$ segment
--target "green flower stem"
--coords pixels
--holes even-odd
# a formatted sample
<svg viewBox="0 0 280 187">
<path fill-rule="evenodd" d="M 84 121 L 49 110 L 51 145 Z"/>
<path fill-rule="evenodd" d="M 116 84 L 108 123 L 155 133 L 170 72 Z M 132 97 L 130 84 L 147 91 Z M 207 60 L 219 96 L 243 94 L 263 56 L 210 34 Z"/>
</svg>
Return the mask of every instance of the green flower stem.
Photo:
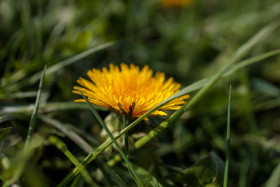
<svg viewBox="0 0 280 187">
<path fill-rule="evenodd" d="M 93 107 L 91 104 L 81 91 L 79 90 L 83 97 L 87 103 L 89 105 L 90 109 L 98 121 L 104 129 L 110 138 L 111 140 L 114 144 L 122 157 L 126 163 L 128 169 L 131 174 L 137 185 L 138 186 L 142 187 L 143 185 L 140 180 L 140 179 L 133 168 L 132 164 L 130 162 L 124 153 L 114 137 L 102 119 L 95 109 Z"/>
<path fill-rule="evenodd" d="M 128 136 L 126 132 L 124 135 L 124 144 L 126 156 L 129 157 L 128 141 Z M 123 129 L 128 125 L 126 123 L 128 122 L 126 120 L 125 113 L 122 113 L 122 117 Z"/>
</svg>

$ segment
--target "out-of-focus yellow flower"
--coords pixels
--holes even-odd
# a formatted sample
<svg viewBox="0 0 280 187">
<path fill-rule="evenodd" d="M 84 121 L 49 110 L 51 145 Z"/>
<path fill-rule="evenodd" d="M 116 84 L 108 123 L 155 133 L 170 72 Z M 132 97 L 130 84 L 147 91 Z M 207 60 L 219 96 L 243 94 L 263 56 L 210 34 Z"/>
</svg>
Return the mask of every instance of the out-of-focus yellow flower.
<svg viewBox="0 0 280 187">
<path fill-rule="evenodd" d="M 106 107 L 120 114 L 124 112 L 126 114 L 130 114 L 132 118 L 141 116 L 142 115 L 160 103 L 179 91 L 180 84 L 173 81 L 173 77 L 166 80 L 164 73 L 156 73 L 153 77 L 153 71 L 147 66 L 141 69 L 133 64 L 129 66 L 121 63 L 120 68 L 116 65 L 110 64 L 108 69 L 104 67 L 102 70 L 96 69 L 89 70 L 87 74 L 91 81 L 85 79 L 80 77 L 77 81 L 82 87 L 76 86 L 74 88 L 73 93 L 80 94 L 78 88 L 80 89 L 90 102 L 96 105 Z M 189 98 L 189 94 L 173 100 L 153 113 L 151 115 L 165 115 L 167 114 L 161 110 L 174 110 L 178 109 L 186 102 L 185 99 Z M 83 99 L 75 100 L 75 102 L 85 102 L 84 98 Z"/>
<path fill-rule="evenodd" d="M 165 5 L 163 6 L 178 7 L 186 7 L 190 6 L 193 2 L 193 0 L 161 0 L 161 4 Z"/>
</svg>

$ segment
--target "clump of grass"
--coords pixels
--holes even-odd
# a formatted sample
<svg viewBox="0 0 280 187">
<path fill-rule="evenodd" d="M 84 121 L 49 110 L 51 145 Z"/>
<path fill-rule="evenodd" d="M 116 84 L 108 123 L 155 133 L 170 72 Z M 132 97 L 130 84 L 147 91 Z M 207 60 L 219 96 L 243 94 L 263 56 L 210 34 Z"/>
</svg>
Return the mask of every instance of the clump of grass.
<svg viewBox="0 0 280 187">
<path fill-rule="evenodd" d="M 79 186 L 87 185 L 96 186 L 174 186 L 180 185 L 203 186 L 279 186 L 279 159 L 280 149 L 277 142 L 279 127 L 278 123 L 279 95 L 279 37 L 276 33 L 279 29 L 279 2 L 269 0 L 265 2 L 236 0 L 234 4 L 206 2 L 196 2 L 184 7 L 174 7 L 164 6 L 158 1 L 125 2 L 121 0 L 111 2 L 82 0 L 78 2 L 61 0 L 39 1 L 24 1 L 20 4 L 14 1 L 2 0 L 0 4 L 1 29 L 0 42 L 0 127 L 0 185 L 5 186 L 17 185 L 30 187 L 64 185 Z M 133 121 L 118 120 L 123 122 L 123 129 L 114 134 L 107 129 L 108 139 L 100 136 L 101 128 L 111 128 L 111 122 L 104 124 L 103 120 L 108 114 L 108 109 L 98 106 L 72 102 L 74 97 L 71 92 L 77 76 L 82 76 L 88 69 L 105 67 L 111 62 L 118 64 L 131 62 L 142 67 L 145 63 L 154 70 L 164 72 L 182 84 L 181 91 Z M 186 94 L 191 94 L 189 102 L 172 114 L 168 113 L 168 117 L 151 117 L 148 121 L 144 120 L 152 113 L 172 100 Z M 233 89 L 227 98 L 224 93 L 230 83 Z M 122 137 L 126 140 L 123 147 L 116 142 Z M 223 133 L 227 128 L 226 147 Z M 91 107 L 96 117 L 87 109 Z M 44 89 L 41 88 L 45 74 Z M 48 68 L 41 71 L 46 64 Z M 117 149 L 111 145 L 117 145 Z"/>
</svg>

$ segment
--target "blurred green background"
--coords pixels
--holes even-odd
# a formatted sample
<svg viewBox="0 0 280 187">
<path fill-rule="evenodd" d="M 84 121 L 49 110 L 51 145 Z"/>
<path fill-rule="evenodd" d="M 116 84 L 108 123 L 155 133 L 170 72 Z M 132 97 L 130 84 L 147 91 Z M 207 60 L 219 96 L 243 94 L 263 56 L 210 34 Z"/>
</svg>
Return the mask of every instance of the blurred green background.
<svg viewBox="0 0 280 187">
<path fill-rule="evenodd" d="M 146 64 L 155 71 L 165 72 L 167 77 L 172 77 L 184 87 L 201 79 L 215 74 L 240 46 L 268 24 L 280 21 L 280 2 L 276 0 L 230 0 L 226 1 L 218 0 L 191 1 L 183 6 L 171 6 L 159 0 L 105 0 L 101 1 L 79 0 L 24 0 L 20 1 L 0 0 L 0 124 L 1 128 L 13 126 L 8 145 L 13 146 L 7 155 L 1 147 L 1 160 L 5 154 L 10 159 L 26 139 L 32 110 L 32 106 L 35 102 L 40 76 L 44 66 L 48 67 L 40 103 L 39 115 L 53 119 L 79 134 L 93 147 L 98 145 L 104 140 L 100 135 L 101 127 L 89 111 L 86 104 L 76 104 L 72 101 L 80 97 L 73 94 L 72 90 L 79 76 L 86 78 L 86 71 L 92 68 L 101 68 L 109 64 L 132 63 L 142 67 Z M 272 175 L 273 171 L 280 162 L 280 58 L 276 56 L 238 71 L 222 79 L 189 111 L 145 146 L 131 155 L 131 161 L 152 173 L 162 184 L 169 185 L 164 176 L 182 170 L 190 166 L 213 151 L 225 160 L 225 144 L 227 105 L 229 85 L 232 85 L 231 152 L 229 179 L 229 186 L 264 186 Z M 56 126 L 39 118 L 35 133 L 45 138 L 46 142 L 37 148 L 28 162 L 32 167 L 32 175 L 36 171 L 46 186 L 53 186 L 59 183 L 73 167 L 68 159 L 53 145 L 47 141 L 47 137 L 52 134 L 60 137 L 67 145 L 70 151 L 81 161 L 87 154 L 60 129 Z M 250 57 L 279 48 L 280 38 L 278 30 L 263 40 L 261 44 L 254 46 L 246 57 Z M 101 186 L 112 186 L 113 182 L 105 179 L 107 175 L 96 169 L 101 166 L 95 163 L 88 167 L 93 178 Z M 147 132 L 162 121 L 162 117 L 153 117 L 136 127 L 131 133 Z M 128 174 L 122 163 L 112 168 L 124 179 Z M 104 153 L 103 161 L 111 158 L 118 152 Z M 27 179 L 17 182 L 24 186 L 35 186 Z M 104 118 L 111 112 L 101 109 L 100 113 Z M 1 170 L 5 167 L 2 162 Z M 133 182 L 128 180 L 128 184 Z"/>
</svg>

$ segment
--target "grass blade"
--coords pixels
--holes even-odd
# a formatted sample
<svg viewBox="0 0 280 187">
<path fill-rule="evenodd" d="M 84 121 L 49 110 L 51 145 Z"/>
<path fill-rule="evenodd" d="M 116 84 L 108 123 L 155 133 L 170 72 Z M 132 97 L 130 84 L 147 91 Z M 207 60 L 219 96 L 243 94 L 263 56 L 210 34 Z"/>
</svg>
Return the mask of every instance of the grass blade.
<svg viewBox="0 0 280 187">
<path fill-rule="evenodd" d="M 44 103 L 40 105 L 40 111 L 42 111 L 44 113 L 55 112 L 68 110 L 79 109 L 84 110 L 88 109 L 88 106 L 83 103 L 65 102 L 55 102 L 51 103 Z M 6 106 L 0 107 L 0 113 L 10 115 L 24 113 L 31 114 L 33 110 L 34 106 L 35 105 L 15 105 L 11 106 Z M 106 111 L 107 109 L 103 107 L 101 107 L 94 105 L 93 107 L 97 110 L 101 110 Z"/>
<path fill-rule="evenodd" d="M 231 111 L 230 113 L 231 109 L 231 87 L 230 85 L 229 93 L 228 108 L 227 123 L 227 127 L 226 144 L 226 160 L 225 164 L 224 179 L 223 187 L 227 187 L 228 181 L 229 164 L 230 148 L 230 125 Z"/>
<path fill-rule="evenodd" d="M 45 65 L 43 72 L 41 76 L 40 84 L 39 85 L 39 89 L 37 95 L 34 109 L 32 114 L 29 128 L 27 137 L 25 147 L 29 146 L 31 140 L 31 136 L 33 133 L 35 127 L 37 115 L 38 110 L 40 101 L 40 98 L 42 90 L 43 81 L 45 74 L 46 70 L 46 66 Z"/>
<path fill-rule="evenodd" d="M 72 57 L 65 60 L 63 60 L 48 68 L 47 72 L 46 70 L 46 75 L 49 75 L 58 71 L 58 70 L 63 68 L 80 60 L 88 56 L 93 54 L 98 51 L 105 49 L 113 45 L 115 43 L 113 42 L 109 42 L 92 48 L 87 50 Z M 32 84 L 39 80 L 40 74 L 38 73 L 34 75 L 29 79 L 28 84 Z"/>
<path fill-rule="evenodd" d="M 94 115 L 97 119 L 98 121 L 104 129 L 110 138 L 111 140 L 114 144 L 124 160 L 125 161 L 129 171 L 132 175 L 133 178 L 138 186 L 143 186 L 138 176 L 133 168 L 132 164 L 131 163 L 128 159 L 125 154 L 122 150 L 121 148 L 112 134 L 102 119 L 96 111 L 91 105 L 91 104 L 81 91 L 79 90 L 83 97 L 86 101 L 90 108 L 90 109 Z"/>
</svg>

